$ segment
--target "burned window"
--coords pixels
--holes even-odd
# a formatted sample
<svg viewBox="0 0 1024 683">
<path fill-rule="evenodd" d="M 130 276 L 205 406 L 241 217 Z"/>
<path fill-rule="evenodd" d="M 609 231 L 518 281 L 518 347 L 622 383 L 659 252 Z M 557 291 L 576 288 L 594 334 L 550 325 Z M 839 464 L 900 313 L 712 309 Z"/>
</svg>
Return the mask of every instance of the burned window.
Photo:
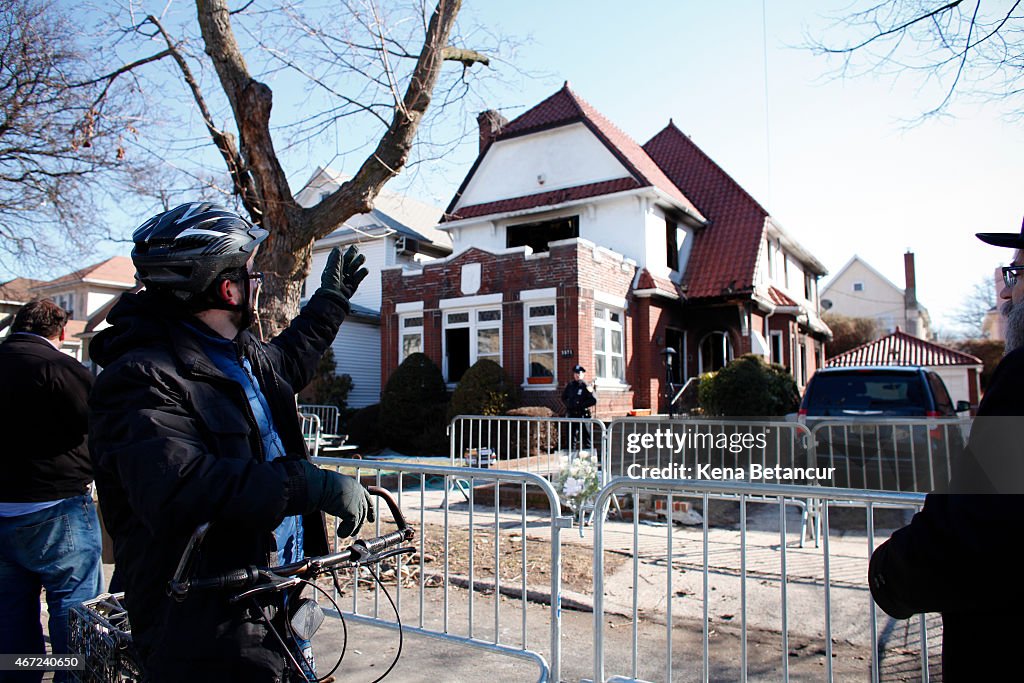
<svg viewBox="0 0 1024 683">
<path fill-rule="evenodd" d="M 547 252 L 549 243 L 560 240 L 575 238 L 579 236 L 579 216 L 571 216 L 545 221 L 508 226 L 506 230 L 506 246 L 510 248 L 524 246 L 529 246 L 534 253 Z"/>
</svg>

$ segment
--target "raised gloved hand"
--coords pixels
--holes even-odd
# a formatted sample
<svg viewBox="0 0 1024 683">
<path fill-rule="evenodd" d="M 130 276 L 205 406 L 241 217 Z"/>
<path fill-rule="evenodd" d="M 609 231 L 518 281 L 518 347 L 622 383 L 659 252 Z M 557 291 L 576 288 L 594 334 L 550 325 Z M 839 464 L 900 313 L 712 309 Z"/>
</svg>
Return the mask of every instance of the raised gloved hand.
<svg viewBox="0 0 1024 683">
<path fill-rule="evenodd" d="M 339 519 L 338 533 L 340 537 L 356 536 L 365 521 L 373 522 L 375 518 L 373 500 L 366 488 L 354 478 L 319 468 L 307 461 L 302 461 L 307 487 L 307 513 L 319 510 L 335 516 Z"/>
<path fill-rule="evenodd" d="M 363 279 L 368 275 L 367 269 L 361 267 L 365 261 L 365 257 L 359 253 L 355 245 L 348 247 L 343 256 L 340 247 L 333 248 L 329 256 L 321 278 L 321 284 L 316 293 L 325 294 L 339 300 L 348 312 L 351 298 L 358 288 Z"/>
</svg>

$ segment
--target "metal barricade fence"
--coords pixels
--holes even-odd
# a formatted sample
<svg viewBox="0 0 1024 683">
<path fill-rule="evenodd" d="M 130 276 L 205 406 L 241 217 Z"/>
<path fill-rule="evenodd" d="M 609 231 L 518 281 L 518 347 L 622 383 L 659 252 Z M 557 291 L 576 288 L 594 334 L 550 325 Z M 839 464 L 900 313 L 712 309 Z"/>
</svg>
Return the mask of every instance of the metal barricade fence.
<svg viewBox="0 0 1024 683">
<path fill-rule="evenodd" d="M 600 457 L 606 453 L 606 427 L 600 419 L 582 418 L 460 415 L 454 418 L 449 425 L 450 458 L 452 466 L 464 465 L 488 467 L 513 471 L 524 471 L 545 475 L 557 473 L 565 462 L 584 452 L 596 453 Z"/>
<path fill-rule="evenodd" d="M 886 674 L 905 676 L 912 669 L 926 681 L 930 667 L 938 668 L 939 627 L 929 629 L 937 617 L 915 617 L 918 627 L 902 634 L 906 642 L 895 644 L 900 624 L 875 608 L 866 582 L 867 564 L 879 536 L 886 535 L 874 513 L 890 516 L 885 525 L 902 526 L 902 520 L 891 519 L 902 507 L 901 517 L 923 505 L 924 495 L 720 481 L 666 481 L 617 478 L 604 487 L 596 502 L 599 510 L 606 510 L 613 496 L 657 495 L 666 498 L 670 510 L 674 498 L 699 499 L 705 512 L 702 529 L 645 528 L 642 537 L 636 516 L 632 525 L 632 577 L 606 576 L 602 559 L 610 533 L 618 534 L 616 549 L 623 549 L 621 525 L 611 531 L 602 514 L 594 515 L 594 681 L 625 680 L 746 680 L 749 672 L 772 681 L 794 678 L 879 680 Z M 821 509 L 823 553 L 793 547 L 788 528 L 785 498 L 813 498 Z M 630 663 L 610 677 L 606 661 L 609 645 L 606 635 L 609 606 L 631 618 Z M 725 497 L 739 512 L 738 529 L 709 523 L 709 506 Z M 859 522 L 848 508 L 836 509 L 837 524 L 845 527 L 841 536 L 830 537 L 829 511 L 837 501 L 856 501 L 864 508 Z M 776 511 L 759 504 L 754 515 L 748 512 L 746 502 L 775 500 Z M 862 534 L 849 532 L 853 521 L 863 525 Z M 621 651 L 623 633 L 618 630 L 616 644 Z M 639 619 L 645 619 L 641 638 Z M 888 620 L 880 631 L 879 619 Z"/>
<path fill-rule="evenodd" d="M 358 476 L 372 475 L 376 484 L 391 490 L 418 535 L 412 543 L 418 552 L 409 562 L 400 555 L 392 569 L 396 581 L 394 603 L 408 632 L 530 661 L 539 667 L 538 681 L 560 680 L 561 658 L 561 529 L 571 525 L 571 518 L 561 516 L 559 500 L 549 481 L 533 473 L 407 463 L 316 457 L 314 463 Z M 527 629 L 527 601 L 531 593 L 529 552 L 549 554 L 547 587 L 550 597 L 549 626 L 545 644 Z M 379 584 L 353 578 L 351 597 L 345 596 L 344 618 L 392 628 L 398 627 L 390 608 L 382 609 Z M 455 479 L 468 480 L 468 505 L 450 497 Z M 537 548 L 536 535 L 548 535 L 546 548 Z M 387 521 L 377 520 L 378 530 L 386 530 Z M 487 620 L 478 619 L 479 611 L 488 610 Z M 455 594 L 453 585 L 467 590 Z M 439 608 L 435 591 L 441 591 Z M 415 603 L 405 598 L 411 591 Z M 538 651 L 547 649 L 547 658 Z"/>
<path fill-rule="evenodd" d="M 326 434 L 337 435 L 340 422 L 340 412 L 338 407 L 334 405 L 312 404 L 298 404 L 298 409 L 300 413 L 311 414 L 315 415 L 319 418 L 322 430 Z"/>
<path fill-rule="evenodd" d="M 963 449 L 971 423 L 969 419 L 947 418 L 823 418 L 811 422 L 812 446 L 817 466 L 835 468 L 831 481 L 822 484 L 851 488 L 890 491 L 927 492 L 944 488 L 949 478 L 952 463 Z"/>
</svg>

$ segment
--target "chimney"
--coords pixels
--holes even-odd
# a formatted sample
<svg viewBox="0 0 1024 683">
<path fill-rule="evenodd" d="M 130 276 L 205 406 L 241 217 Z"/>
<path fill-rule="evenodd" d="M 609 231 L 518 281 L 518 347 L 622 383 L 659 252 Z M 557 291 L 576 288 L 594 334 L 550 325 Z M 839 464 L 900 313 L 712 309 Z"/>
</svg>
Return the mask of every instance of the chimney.
<svg viewBox="0 0 1024 683">
<path fill-rule="evenodd" d="M 908 308 L 915 307 L 917 302 L 916 295 L 916 284 L 915 261 L 913 252 L 908 250 L 904 255 L 905 275 L 905 301 Z"/>
<path fill-rule="evenodd" d="M 479 152 L 482 153 L 486 148 L 508 123 L 507 119 L 495 110 L 488 110 L 478 114 L 477 120 L 479 131 Z"/>
<path fill-rule="evenodd" d="M 904 255 L 905 277 L 905 291 L 904 295 L 905 303 L 905 310 L 906 332 L 913 336 L 920 336 L 921 332 L 918 327 L 918 317 L 916 293 L 916 279 L 914 255 L 909 249 Z"/>
</svg>

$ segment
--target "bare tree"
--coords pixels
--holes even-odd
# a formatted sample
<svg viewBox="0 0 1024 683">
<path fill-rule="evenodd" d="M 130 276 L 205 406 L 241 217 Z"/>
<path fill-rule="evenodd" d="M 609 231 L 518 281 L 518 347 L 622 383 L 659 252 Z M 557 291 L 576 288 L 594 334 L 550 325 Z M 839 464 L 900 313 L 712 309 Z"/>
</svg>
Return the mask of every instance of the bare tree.
<svg viewBox="0 0 1024 683">
<path fill-rule="evenodd" d="M 845 316 L 833 313 L 826 313 L 821 317 L 833 332 L 833 339 L 827 346 L 828 357 L 833 357 L 872 341 L 878 336 L 878 326 L 876 321 L 871 318 Z"/>
<path fill-rule="evenodd" d="M 847 74 L 864 67 L 886 74 L 916 76 L 921 84 L 936 82 L 942 85 L 944 95 L 921 114 L 921 120 L 944 113 L 957 95 L 993 100 L 1009 100 L 1013 115 L 1024 114 L 1024 10 L 1020 0 L 986 3 L 961 0 L 940 1 L 926 0 L 870 0 L 853 5 L 862 7 L 838 17 L 827 35 L 843 33 L 854 37 L 836 41 L 811 38 L 807 44 L 813 51 L 839 59 L 838 73 Z"/>
<path fill-rule="evenodd" d="M 111 83 L 123 78 L 155 80 L 140 88 L 155 104 L 170 108 L 153 94 L 175 101 L 186 95 L 194 105 L 169 137 L 167 125 L 155 126 L 143 152 L 169 158 L 202 155 L 194 125 L 198 122 L 227 172 L 227 182 L 219 186 L 208 173 L 188 169 L 195 184 L 234 199 L 254 220 L 272 231 L 256 264 L 266 275 L 261 311 L 267 332 L 277 334 L 297 312 L 303 282 L 308 273 L 314 240 L 329 234 L 351 216 L 369 211 L 380 189 L 409 163 L 415 139 L 436 96 L 444 104 L 460 100 L 469 91 L 468 72 L 472 65 L 489 61 L 482 53 L 451 44 L 461 0 L 438 0 L 433 10 L 420 4 L 383 7 L 374 0 L 350 0 L 329 11 L 303 13 L 301 6 L 286 2 L 268 8 L 250 1 L 232 12 L 225 0 L 196 0 L 192 19 L 173 24 L 165 14 L 131 15 L 134 4 L 110 15 L 112 21 L 132 20 L 111 46 L 122 62 L 110 66 L 99 80 Z M 319 145 L 322 156 L 324 138 L 365 154 L 351 178 L 312 207 L 299 207 L 290 187 L 277 143 L 288 149 L 301 145 Z M 292 106 L 284 124 L 270 125 L 274 94 L 268 82 L 303 82 L 304 109 Z M 338 132 L 343 124 L 351 124 L 354 132 L 351 142 Z M 167 64 L 177 72 L 177 86 L 168 81 Z M 442 67 L 445 60 L 460 65 L 443 76 Z"/>
<path fill-rule="evenodd" d="M 958 326 L 962 338 L 973 339 L 983 339 L 989 337 L 984 328 L 984 321 L 989 312 L 996 308 L 996 292 L 993 281 L 989 278 L 984 278 L 974 284 L 957 309 L 951 314 L 951 318 Z"/>
<path fill-rule="evenodd" d="M 98 99 L 97 89 L 81 85 L 91 67 L 75 41 L 75 30 L 67 16 L 51 3 L 34 0 L 0 0 L 0 267 L 38 269 L 90 253 L 98 240 L 110 236 L 103 222 L 96 220 L 97 205 L 117 173 L 129 173 L 134 169 L 125 161 L 125 139 L 134 135 L 133 118 L 124 99 L 111 92 Z"/>
</svg>

